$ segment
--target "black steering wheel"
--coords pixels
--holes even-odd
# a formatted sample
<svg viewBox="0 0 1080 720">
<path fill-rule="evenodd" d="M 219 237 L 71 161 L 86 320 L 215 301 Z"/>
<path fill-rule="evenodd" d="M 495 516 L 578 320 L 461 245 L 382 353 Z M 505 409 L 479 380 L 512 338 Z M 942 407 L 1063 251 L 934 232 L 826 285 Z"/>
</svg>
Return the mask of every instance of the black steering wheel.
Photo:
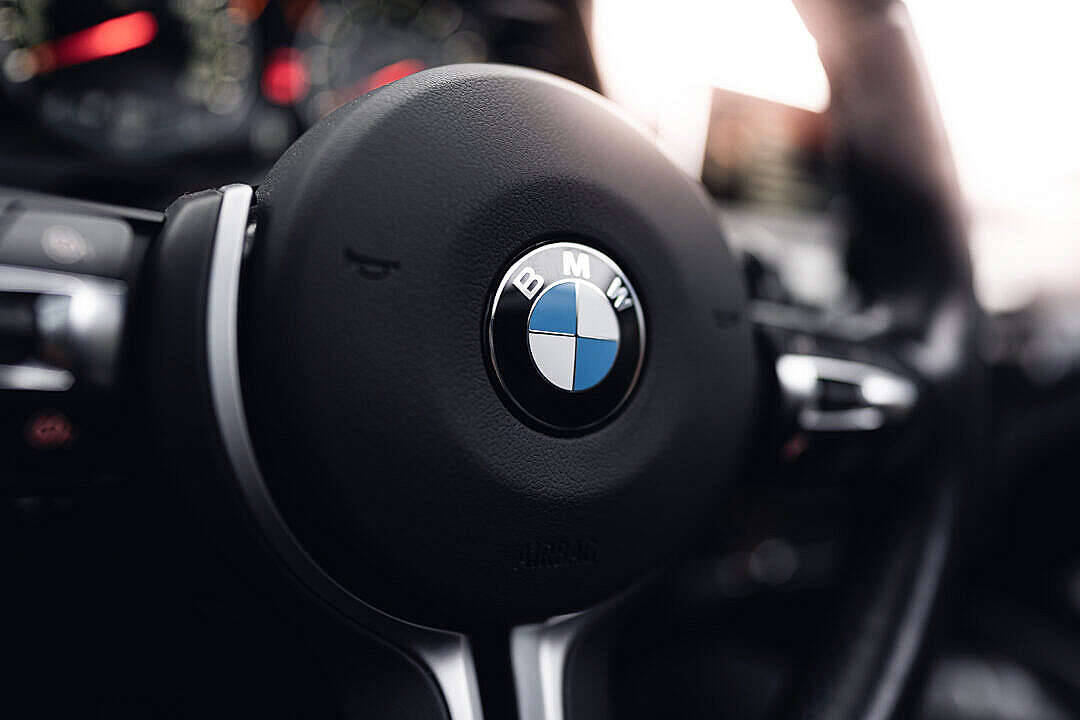
<svg viewBox="0 0 1080 720">
<path fill-rule="evenodd" d="M 506 66 L 462 65 L 424 71 L 367 94 L 328 116 L 287 150 L 258 189 L 241 183 L 180 197 L 163 215 L 9 191 L 0 196 L 5 231 L 25 241 L 0 261 L 0 292 L 13 303 L 1 379 L 12 418 L 30 417 L 31 448 L 16 456 L 11 485 L 36 491 L 55 474 L 49 450 L 64 446 L 69 429 L 54 415 L 32 415 L 44 393 L 71 418 L 85 417 L 77 462 L 108 469 L 116 454 L 114 418 L 145 417 L 151 450 L 138 458 L 192 498 L 224 553 L 303 627 L 312 645 L 351 659 L 334 667 L 341 713 L 369 717 L 552 720 L 634 714 L 611 695 L 609 647 L 633 627 L 631 610 L 657 571 L 697 540 L 734 489 L 760 481 L 760 430 L 782 428 L 844 444 L 865 444 L 868 474 L 888 466 L 906 482 L 875 494 L 898 501 L 862 548 L 840 630 L 786 705 L 788 715 L 806 718 L 886 718 L 895 711 L 919 653 L 947 558 L 960 482 L 970 474 L 969 448 L 978 425 L 974 335 L 977 314 L 954 170 L 903 6 L 886 0 L 797 0 L 832 82 L 837 164 L 850 201 L 848 262 L 865 301 L 857 311 L 829 317 L 751 299 L 709 197 L 606 99 L 550 75 Z"/>
</svg>

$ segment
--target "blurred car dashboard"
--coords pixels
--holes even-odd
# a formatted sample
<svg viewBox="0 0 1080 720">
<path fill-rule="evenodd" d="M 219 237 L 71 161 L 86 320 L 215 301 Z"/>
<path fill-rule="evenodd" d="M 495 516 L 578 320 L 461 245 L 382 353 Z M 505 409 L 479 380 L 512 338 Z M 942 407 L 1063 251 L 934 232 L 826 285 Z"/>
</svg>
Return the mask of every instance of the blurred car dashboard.
<svg viewBox="0 0 1080 720">
<path fill-rule="evenodd" d="M 545 70 L 598 90 L 599 84 L 579 7 L 573 1 L 523 0 L 488 2 L 461 0 L 89 0 L 70 1 L 0 0 L 0 184 L 158 209 L 182 192 L 238 180 L 255 182 L 290 143 L 318 119 L 357 96 L 424 68 L 459 62 L 501 62 Z"/>
</svg>

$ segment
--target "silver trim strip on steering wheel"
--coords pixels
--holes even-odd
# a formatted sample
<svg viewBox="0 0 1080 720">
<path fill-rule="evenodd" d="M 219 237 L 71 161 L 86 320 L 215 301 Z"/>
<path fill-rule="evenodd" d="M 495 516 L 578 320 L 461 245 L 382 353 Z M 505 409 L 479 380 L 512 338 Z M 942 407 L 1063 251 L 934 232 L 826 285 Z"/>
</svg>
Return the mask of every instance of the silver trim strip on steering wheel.
<svg viewBox="0 0 1080 720">
<path fill-rule="evenodd" d="M 481 702 L 470 642 L 464 635 L 417 625 L 389 615 L 363 602 L 326 574 L 302 547 L 278 510 L 258 466 L 245 415 L 239 372 L 238 343 L 238 312 L 242 262 L 253 192 L 250 186 L 240 184 L 223 187 L 212 253 L 207 304 L 207 356 L 212 403 L 223 445 L 240 489 L 258 526 L 283 562 L 315 593 L 366 628 L 409 652 L 422 661 L 442 692 L 450 720 L 482 720 Z"/>
<path fill-rule="evenodd" d="M 555 617 L 543 623 L 515 627 L 511 632 L 510 641 L 511 660 L 517 696 L 520 720 L 564 720 L 564 692 L 567 660 L 574 643 L 580 636 L 582 630 L 591 621 L 590 612 Z"/>
</svg>

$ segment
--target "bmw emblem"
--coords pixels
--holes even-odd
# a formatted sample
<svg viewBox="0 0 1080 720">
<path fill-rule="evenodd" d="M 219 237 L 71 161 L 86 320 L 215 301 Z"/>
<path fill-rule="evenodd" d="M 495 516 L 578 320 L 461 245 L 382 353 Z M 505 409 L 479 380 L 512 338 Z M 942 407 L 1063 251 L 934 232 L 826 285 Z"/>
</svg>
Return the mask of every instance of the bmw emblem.
<svg viewBox="0 0 1080 720">
<path fill-rule="evenodd" d="M 555 242 L 536 247 L 516 260 L 500 281 L 492 302 L 487 339 L 494 373 L 516 410 L 544 426 L 560 430 L 583 430 L 601 423 L 621 407 L 633 389 L 641 369 L 645 346 L 644 316 L 638 298 L 628 278 L 609 256 L 584 245 L 570 242 Z"/>
</svg>

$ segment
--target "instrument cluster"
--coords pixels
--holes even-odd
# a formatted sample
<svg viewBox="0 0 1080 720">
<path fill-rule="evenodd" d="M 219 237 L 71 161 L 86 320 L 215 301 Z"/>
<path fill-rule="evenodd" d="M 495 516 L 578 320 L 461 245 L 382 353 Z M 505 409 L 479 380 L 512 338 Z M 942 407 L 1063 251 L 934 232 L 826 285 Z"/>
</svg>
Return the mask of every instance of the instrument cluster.
<svg viewBox="0 0 1080 720">
<path fill-rule="evenodd" d="M 597 89 L 598 83 L 579 8 L 572 0 L 562 3 L 545 0 L 470 2 L 450 0 L 0 0 L 0 184 L 87 196 L 102 200 L 138 197 L 153 206 L 157 200 L 191 188 L 236 180 L 257 181 L 268 165 L 305 129 L 347 101 L 409 74 L 440 65 L 468 62 L 502 62 L 544 69 Z"/>
</svg>

